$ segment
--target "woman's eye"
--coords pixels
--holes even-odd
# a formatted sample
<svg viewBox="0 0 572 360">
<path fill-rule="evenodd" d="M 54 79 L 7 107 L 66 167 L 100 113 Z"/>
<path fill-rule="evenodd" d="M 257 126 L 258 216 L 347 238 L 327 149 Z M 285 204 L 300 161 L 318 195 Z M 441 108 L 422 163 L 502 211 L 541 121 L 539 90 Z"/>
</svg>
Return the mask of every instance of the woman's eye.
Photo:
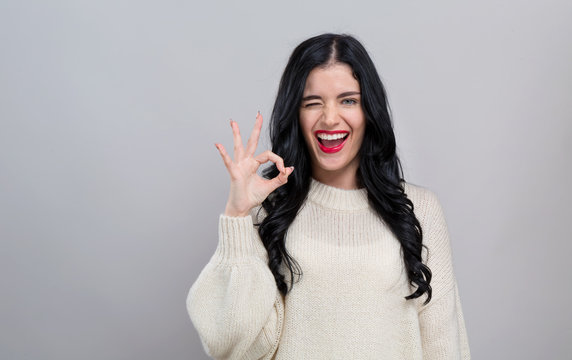
<svg viewBox="0 0 572 360">
<path fill-rule="evenodd" d="M 343 99 L 342 102 L 342 104 L 347 105 L 352 105 L 357 104 L 357 101 L 354 99 Z"/>
<path fill-rule="evenodd" d="M 304 107 L 306 107 L 306 108 L 314 106 L 319 105 L 319 103 L 307 103 L 309 104 L 305 104 Z"/>
</svg>

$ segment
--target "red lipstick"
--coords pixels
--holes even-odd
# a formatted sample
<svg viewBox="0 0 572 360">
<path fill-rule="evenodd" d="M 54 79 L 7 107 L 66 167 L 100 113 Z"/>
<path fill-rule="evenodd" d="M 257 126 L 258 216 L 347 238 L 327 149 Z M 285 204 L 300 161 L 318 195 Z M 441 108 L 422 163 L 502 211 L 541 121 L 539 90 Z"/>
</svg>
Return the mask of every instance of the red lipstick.
<svg viewBox="0 0 572 360">
<path fill-rule="evenodd" d="M 321 150 L 326 153 L 335 153 L 341 150 L 345 144 L 349 136 L 349 132 L 347 131 L 339 130 L 333 131 L 319 130 L 315 132 L 315 136 L 318 142 L 318 144 Z M 337 134 L 347 134 L 341 143 L 337 145 L 332 147 L 328 147 L 323 144 L 318 137 L 319 134 L 326 134 L 330 135 Z"/>
</svg>

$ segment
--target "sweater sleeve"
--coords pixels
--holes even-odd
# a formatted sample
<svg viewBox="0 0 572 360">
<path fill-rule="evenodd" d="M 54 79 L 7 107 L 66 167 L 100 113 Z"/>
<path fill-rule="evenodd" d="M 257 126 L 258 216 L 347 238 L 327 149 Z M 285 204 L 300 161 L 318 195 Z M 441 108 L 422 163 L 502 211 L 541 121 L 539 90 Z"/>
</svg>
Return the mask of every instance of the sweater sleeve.
<svg viewBox="0 0 572 360">
<path fill-rule="evenodd" d="M 453 271 L 451 250 L 448 230 L 441 205 L 435 194 L 429 191 L 427 195 L 426 233 L 424 233 L 424 241 L 428 250 L 423 253 L 432 274 L 431 286 L 433 290 L 432 299 L 429 304 L 420 307 L 419 317 L 424 359 L 459 359 L 465 360 L 470 359 L 470 354 L 467 336 L 457 284 Z"/>
<path fill-rule="evenodd" d="M 267 264 L 267 252 L 254 228 L 251 215 L 244 217 L 231 217 L 219 215 L 219 241 L 214 254 L 191 287 L 186 301 L 188 313 L 200 337 L 205 352 L 214 359 L 270 359 L 276 350 L 282 329 L 283 313 L 283 298 L 276 286 L 274 278 Z"/>
</svg>

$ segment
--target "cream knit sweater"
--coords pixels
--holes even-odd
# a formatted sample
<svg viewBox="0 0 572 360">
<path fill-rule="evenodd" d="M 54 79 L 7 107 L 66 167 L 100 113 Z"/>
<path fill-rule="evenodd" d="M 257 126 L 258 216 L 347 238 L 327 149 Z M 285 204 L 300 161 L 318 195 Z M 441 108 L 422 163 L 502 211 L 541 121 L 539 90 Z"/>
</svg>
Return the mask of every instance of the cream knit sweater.
<svg viewBox="0 0 572 360">
<path fill-rule="evenodd" d="M 287 233 L 286 247 L 302 268 L 303 275 L 285 298 L 278 292 L 273 275 L 267 265 L 267 253 L 253 225 L 256 208 L 246 217 L 219 216 L 219 241 L 216 251 L 191 288 L 187 298 L 187 307 L 190 317 L 200 336 L 205 351 L 214 359 L 270 359 L 287 360 L 324 359 L 470 359 L 467 337 L 452 262 L 448 232 L 441 205 L 433 191 L 405 182 L 405 192 L 414 204 L 414 211 L 422 226 L 425 243 L 429 251 L 422 254 L 432 272 L 433 299 L 424 307 L 425 296 L 414 300 L 403 299 L 415 290 L 409 283 L 405 272 L 399 242 L 368 204 L 366 189 L 344 190 L 326 185 L 312 179 L 308 198 Z M 289 276 L 284 266 L 282 273 Z"/>
</svg>

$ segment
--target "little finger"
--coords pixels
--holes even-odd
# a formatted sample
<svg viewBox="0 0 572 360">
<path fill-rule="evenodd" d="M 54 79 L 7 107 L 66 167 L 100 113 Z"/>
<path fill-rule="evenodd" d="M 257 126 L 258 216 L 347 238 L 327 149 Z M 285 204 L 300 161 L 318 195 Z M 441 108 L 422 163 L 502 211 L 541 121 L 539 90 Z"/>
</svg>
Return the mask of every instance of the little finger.
<svg viewBox="0 0 572 360">
<path fill-rule="evenodd" d="M 232 163 L 232 160 L 226 151 L 223 145 L 215 143 L 215 146 L 219 152 L 222 158 L 225 165 L 230 172 L 230 167 Z"/>
</svg>

